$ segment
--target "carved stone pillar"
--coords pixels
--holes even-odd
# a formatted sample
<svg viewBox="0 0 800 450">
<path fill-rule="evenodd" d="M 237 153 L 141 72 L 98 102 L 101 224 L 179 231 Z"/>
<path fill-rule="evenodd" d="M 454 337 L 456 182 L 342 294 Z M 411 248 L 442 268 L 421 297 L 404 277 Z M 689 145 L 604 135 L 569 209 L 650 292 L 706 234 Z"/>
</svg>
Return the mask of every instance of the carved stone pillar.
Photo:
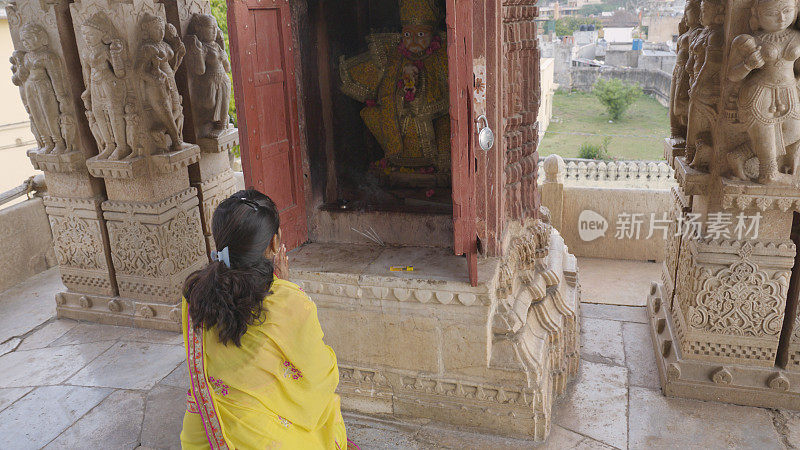
<svg viewBox="0 0 800 450">
<path fill-rule="evenodd" d="M 116 291 L 105 223 L 100 206 L 104 199 L 102 181 L 92 178 L 86 168 L 85 160 L 97 153 L 82 107 L 83 79 L 72 32 L 67 1 L 20 0 L 8 4 L 6 9 L 15 50 L 12 57 L 12 80 L 20 89 L 20 94 L 30 117 L 32 130 L 38 146 L 27 153 L 34 167 L 44 171 L 49 189 L 44 201 L 53 234 L 55 251 L 66 292 L 59 293 L 56 299 L 58 315 L 91 320 L 95 315 L 80 300 L 88 295 L 115 296 Z"/>
<path fill-rule="evenodd" d="M 168 22 L 176 27 L 185 45 L 187 52 L 184 63 L 178 70 L 176 76 L 177 85 L 182 96 L 187 118 L 184 128 L 186 141 L 198 144 L 201 151 L 200 162 L 189 167 L 190 183 L 197 189 L 200 200 L 203 229 L 209 251 L 215 250 L 211 229 L 211 221 L 214 210 L 225 199 L 235 192 L 236 185 L 229 159 L 230 152 L 239 142 L 238 130 L 230 125 L 228 111 L 231 92 L 229 74 L 231 70 L 223 36 L 214 17 L 208 0 L 160 0 L 164 5 Z"/>
<path fill-rule="evenodd" d="M 188 274 L 202 267 L 206 260 L 197 192 L 190 184 L 187 167 L 199 160 L 199 146 L 183 142 L 183 109 L 175 81 L 175 71 L 182 63 L 185 49 L 175 28 L 165 22 L 164 6 L 150 0 L 122 3 L 106 0 L 83 0 L 70 5 L 86 87 L 83 98 L 89 124 L 101 153 L 86 162 L 91 174 L 105 180 L 108 199 L 101 206 L 108 229 L 112 257 L 120 297 L 99 299 L 122 321 L 130 321 L 136 326 L 177 330 L 180 326 L 179 304 L 182 284 Z"/>
<path fill-rule="evenodd" d="M 800 209 L 800 175 L 796 151 L 800 144 L 800 118 L 796 82 L 791 68 L 798 61 L 800 32 L 791 25 L 797 17 L 797 5 L 789 0 L 769 2 L 737 0 L 732 1 L 688 0 L 678 43 L 678 65 L 674 74 L 670 112 L 673 136 L 665 144 L 665 156 L 674 169 L 679 187 L 673 190 L 674 207 L 661 283 L 653 283 L 648 302 L 651 327 L 663 390 L 670 395 L 758 406 L 800 408 L 800 333 L 797 326 L 797 290 L 793 291 L 796 248 L 792 221 Z M 786 22 L 774 18 L 787 16 Z"/>
</svg>

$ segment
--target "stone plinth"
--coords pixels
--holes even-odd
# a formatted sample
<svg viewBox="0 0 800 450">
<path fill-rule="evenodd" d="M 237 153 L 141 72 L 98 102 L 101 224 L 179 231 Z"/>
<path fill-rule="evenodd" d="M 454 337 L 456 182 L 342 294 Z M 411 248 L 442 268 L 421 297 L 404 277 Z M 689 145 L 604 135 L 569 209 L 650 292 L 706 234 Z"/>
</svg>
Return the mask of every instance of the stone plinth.
<svg viewBox="0 0 800 450">
<path fill-rule="evenodd" d="M 197 189 L 200 200 L 203 228 L 207 248 L 209 252 L 216 250 L 211 230 L 211 225 L 213 214 L 218 205 L 236 191 L 236 181 L 230 165 L 229 151 L 234 145 L 238 145 L 238 129 L 230 128 L 218 139 L 199 139 L 201 151 L 199 163 L 191 167 L 189 173 L 192 186 Z"/>
<path fill-rule="evenodd" d="M 506 240 L 507 257 L 482 260 L 479 264 L 479 286 L 472 288 L 464 277 L 465 259 L 450 255 L 446 249 L 377 247 L 348 244 L 309 244 L 295 252 L 290 263 L 292 277 L 316 302 L 327 343 L 336 349 L 340 367 L 340 386 L 343 408 L 369 413 L 387 413 L 402 417 L 429 418 L 437 421 L 509 435 L 524 435 L 543 441 L 551 428 L 553 403 L 577 372 L 579 357 L 579 293 L 575 258 L 567 252 L 562 239 L 550 226 L 538 221 L 514 226 Z M 414 265 L 414 272 L 390 272 L 390 265 Z"/>
</svg>

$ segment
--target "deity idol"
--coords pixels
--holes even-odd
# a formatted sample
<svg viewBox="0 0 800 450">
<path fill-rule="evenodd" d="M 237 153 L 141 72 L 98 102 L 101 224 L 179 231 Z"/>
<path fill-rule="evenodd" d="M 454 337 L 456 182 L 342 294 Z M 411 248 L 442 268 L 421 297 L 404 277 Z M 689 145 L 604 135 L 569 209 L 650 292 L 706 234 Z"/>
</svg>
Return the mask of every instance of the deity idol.
<svg viewBox="0 0 800 450">
<path fill-rule="evenodd" d="M 432 0 L 400 0 L 401 34 L 379 34 L 367 36 L 371 51 L 349 59 L 341 59 L 342 92 L 367 105 L 360 113 L 363 121 L 380 144 L 390 165 L 403 168 L 422 168 L 445 172 L 450 172 L 450 132 L 447 52 L 443 38 L 436 32 L 436 27 L 441 18 L 440 12 Z"/>
<path fill-rule="evenodd" d="M 63 74 L 60 61 L 56 55 L 48 49 L 49 37 L 45 29 L 34 23 L 28 23 L 22 27 L 19 34 L 22 50 L 13 53 L 12 60 L 13 83 L 21 87 L 22 96 L 31 117 L 37 140 L 43 153 L 61 154 L 72 150 L 72 142 L 75 129 L 73 121 L 65 113 L 64 108 L 68 99 L 64 86 Z"/>
<path fill-rule="evenodd" d="M 700 23 L 700 0 L 689 0 L 686 4 L 683 22 L 684 29 L 678 39 L 677 46 L 677 58 L 673 73 L 672 91 L 670 109 L 671 129 L 673 138 L 685 138 L 687 129 L 690 79 L 690 68 L 686 66 L 690 55 L 690 46 L 693 40 L 703 29 Z"/>
<path fill-rule="evenodd" d="M 91 128 L 100 148 L 99 159 L 123 159 L 131 154 L 127 133 L 125 115 L 125 107 L 128 89 L 126 81 L 127 73 L 123 58 L 124 44 L 115 31 L 113 25 L 105 14 L 98 12 L 89 18 L 81 27 L 88 54 L 86 61 L 90 71 L 87 89 L 82 96 L 87 108 L 87 116 Z"/>
<path fill-rule="evenodd" d="M 140 27 L 143 34 L 136 61 L 136 69 L 141 74 L 144 90 L 144 97 L 150 109 L 150 113 L 154 115 L 153 120 L 155 126 L 164 128 L 171 141 L 170 147 L 172 151 L 177 151 L 183 143 L 181 130 L 183 122 L 181 99 L 175 81 L 175 72 L 185 53 L 185 48 L 180 40 L 174 40 L 178 33 L 171 24 L 165 24 L 160 17 L 147 13 L 141 18 Z M 169 39 L 173 44 L 165 43 L 165 37 Z"/>
<path fill-rule="evenodd" d="M 692 168 L 700 168 L 707 165 L 713 157 L 713 128 L 717 117 L 721 91 L 721 82 L 720 77 L 722 62 L 722 51 L 724 43 L 724 32 L 721 25 L 724 18 L 724 5 L 721 0 L 702 0 L 700 7 L 700 21 L 704 28 L 696 34 L 691 44 L 689 58 L 686 65 L 690 78 L 688 117 L 689 129 L 687 137 L 687 158 Z"/>
<path fill-rule="evenodd" d="M 798 151 L 800 144 L 800 99 L 794 68 L 800 58 L 800 32 L 792 27 L 798 15 L 797 4 L 792 0 L 754 0 L 751 22 L 752 35 L 744 34 L 737 36 L 732 42 L 731 65 L 727 78 L 735 82 L 744 80 L 739 94 L 738 109 L 739 120 L 746 126 L 752 149 L 759 161 L 759 171 L 758 182 L 764 184 L 800 185 Z M 731 169 L 737 177 L 746 180 L 742 159 Z M 780 169 L 787 169 L 792 174 L 783 173 Z"/>
<path fill-rule="evenodd" d="M 223 36 L 214 16 L 205 14 L 195 14 L 190 21 L 188 33 L 186 38 L 188 69 L 191 76 L 194 119 L 197 125 L 198 138 L 216 138 L 228 127 L 229 121 L 230 81 L 228 74 L 232 69 L 226 53 Z"/>
</svg>

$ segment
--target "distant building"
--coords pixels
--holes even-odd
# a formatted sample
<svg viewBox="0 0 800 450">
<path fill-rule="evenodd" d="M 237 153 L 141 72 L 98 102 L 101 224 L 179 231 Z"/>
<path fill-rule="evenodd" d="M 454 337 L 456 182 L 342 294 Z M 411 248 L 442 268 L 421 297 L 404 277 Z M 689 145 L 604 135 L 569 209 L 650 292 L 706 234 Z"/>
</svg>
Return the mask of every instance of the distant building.
<svg viewBox="0 0 800 450">
<path fill-rule="evenodd" d="M 677 37 L 678 31 L 678 25 L 682 16 L 670 14 L 655 14 L 643 17 L 642 22 L 642 26 L 647 28 L 647 40 L 650 42 L 656 42 L 661 43 L 673 41 Z"/>
<path fill-rule="evenodd" d="M 604 27 L 604 38 L 607 42 L 612 43 L 627 43 L 633 41 L 633 33 L 634 27 L 630 26 L 626 27 Z"/>
</svg>

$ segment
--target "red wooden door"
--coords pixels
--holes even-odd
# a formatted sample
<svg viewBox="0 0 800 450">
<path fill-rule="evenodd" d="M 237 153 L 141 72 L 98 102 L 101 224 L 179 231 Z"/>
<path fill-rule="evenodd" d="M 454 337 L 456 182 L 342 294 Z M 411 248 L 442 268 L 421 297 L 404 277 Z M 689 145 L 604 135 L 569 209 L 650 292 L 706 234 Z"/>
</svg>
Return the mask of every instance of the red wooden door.
<svg viewBox="0 0 800 450">
<path fill-rule="evenodd" d="M 228 0 L 228 17 L 235 98 L 237 107 L 242 161 L 246 187 L 260 190 L 272 198 L 280 209 L 283 240 L 289 250 L 307 241 L 307 229 L 298 123 L 298 110 L 292 46 L 292 35 L 289 3 L 285 1 L 263 0 Z"/>
<path fill-rule="evenodd" d="M 473 132 L 475 125 L 472 109 L 472 98 L 474 81 L 473 72 L 472 41 L 472 1 L 462 0 L 447 0 L 447 24 L 451 135 L 452 191 L 453 198 L 454 242 L 456 254 L 463 254 L 467 256 L 469 278 L 472 285 L 477 285 L 477 241 L 475 188 L 476 174 Z"/>
</svg>

